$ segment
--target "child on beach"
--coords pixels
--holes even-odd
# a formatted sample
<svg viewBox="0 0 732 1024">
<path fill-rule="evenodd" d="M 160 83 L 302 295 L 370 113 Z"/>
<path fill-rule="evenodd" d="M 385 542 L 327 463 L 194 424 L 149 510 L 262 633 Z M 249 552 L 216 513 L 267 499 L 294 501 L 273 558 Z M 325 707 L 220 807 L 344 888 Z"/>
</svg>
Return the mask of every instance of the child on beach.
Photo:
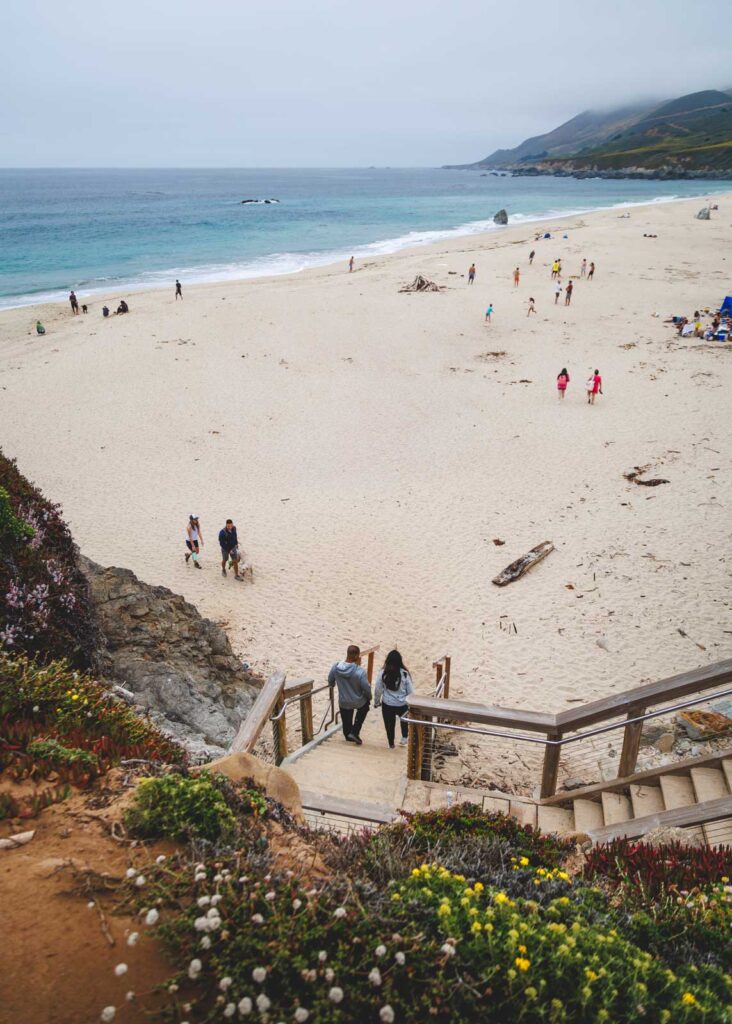
<svg viewBox="0 0 732 1024">
<path fill-rule="evenodd" d="M 602 379 L 597 368 L 595 369 L 593 375 L 588 380 L 586 386 L 588 401 L 589 404 L 594 404 L 597 393 L 602 394 Z"/>
<path fill-rule="evenodd" d="M 518 287 L 520 278 L 520 271 L 519 267 L 516 267 L 513 273 L 514 287 Z"/>
<path fill-rule="evenodd" d="M 490 322 L 493 309 L 492 303 L 487 306 L 485 317 L 485 321 Z"/>
<path fill-rule="evenodd" d="M 533 297 L 530 297 L 528 303 L 527 317 L 532 314 L 536 314 L 535 301 Z"/>
<path fill-rule="evenodd" d="M 198 516 L 191 514 L 189 520 L 186 530 L 186 546 L 188 550 L 185 554 L 185 558 L 186 564 L 192 557 L 194 566 L 198 569 L 202 568 L 199 561 L 200 549 L 203 543 L 202 533 Z"/>
<path fill-rule="evenodd" d="M 560 400 L 564 400 L 567 387 L 570 381 L 570 377 L 566 368 L 562 368 L 557 377 L 557 383 L 558 397 Z"/>
</svg>

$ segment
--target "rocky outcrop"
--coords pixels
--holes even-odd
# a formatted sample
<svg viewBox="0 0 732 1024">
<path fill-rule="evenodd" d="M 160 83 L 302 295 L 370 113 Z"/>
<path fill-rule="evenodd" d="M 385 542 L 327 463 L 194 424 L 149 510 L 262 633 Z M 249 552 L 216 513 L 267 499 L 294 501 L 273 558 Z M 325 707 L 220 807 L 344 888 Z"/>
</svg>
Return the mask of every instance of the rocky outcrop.
<svg viewBox="0 0 732 1024">
<path fill-rule="evenodd" d="M 239 752 L 227 755 L 203 766 L 207 771 L 222 773 L 234 783 L 238 783 L 250 780 L 265 792 L 267 796 L 283 805 L 299 822 L 304 821 L 299 787 L 291 775 L 282 769 L 266 763 L 251 754 Z"/>
<path fill-rule="evenodd" d="M 494 216 L 493 220 L 495 224 L 500 225 L 508 225 L 508 215 L 506 209 L 500 209 Z"/>
<path fill-rule="evenodd" d="M 202 617 L 193 605 L 164 587 L 147 585 L 127 569 L 102 567 L 82 556 L 79 564 L 89 583 L 93 616 L 99 641 L 94 658 L 96 672 L 122 698 L 148 713 L 156 723 L 197 754 L 214 755 L 225 753 L 252 705 L 262 682 L 235 656 L 224 630 L 215 623 Z"/>
</svg>

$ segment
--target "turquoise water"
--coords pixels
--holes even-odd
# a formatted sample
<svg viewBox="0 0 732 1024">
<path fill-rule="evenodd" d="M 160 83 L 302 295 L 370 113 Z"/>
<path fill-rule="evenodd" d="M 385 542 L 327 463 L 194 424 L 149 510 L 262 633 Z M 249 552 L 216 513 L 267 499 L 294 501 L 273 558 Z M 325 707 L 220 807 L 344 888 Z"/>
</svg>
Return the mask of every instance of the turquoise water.
<svg viewBox="0 0 732 1024">
<path fill-rule="evenodd" d="M 512 222 L 618 205 L 708 194 L 732 189 L 732 182 L 652 182 L 493 177 L 471 172 L 433 169 L 245 170 L 0 170 L 0 308 L 65 298 L 72 287 L 82 296 L 93 292 L 169 285 L 177 276 L 185 283 L 290 272 L 340 259 L 385 253 L 450 236 L 493 230 L 492 215 L 505 206 Z M 241 205 L 244 198 L 277 198 L 278 204 Z"/>
</svg>

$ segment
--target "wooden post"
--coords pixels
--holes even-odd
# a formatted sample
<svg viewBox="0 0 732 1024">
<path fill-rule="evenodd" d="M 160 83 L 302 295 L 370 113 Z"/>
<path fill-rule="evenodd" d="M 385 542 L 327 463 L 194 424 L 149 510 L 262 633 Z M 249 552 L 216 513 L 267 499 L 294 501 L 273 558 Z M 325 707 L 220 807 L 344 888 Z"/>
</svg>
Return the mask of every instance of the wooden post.
<svg viewBox="0 0 732 1024">
<path fill-rule="evenodd" d="M 312 695 L 309 693 L 303 697 L 300 703 L 301 726 L 303 746 L 311 741 L 314 735 L 312 697 Z"/>
<path fill-rule="evenodd" d="M 450 691 L 451 656 L 445 656 L 445 685 L 443 693 L 443 699 L 449 699 Z"/>
<path fill-rule="evenodd" d="M 283 713 L 280 717 L 273 721 L 272 725 L 273 729 L 275 764 L 279 766 L 288 753 L 286 722 L 286 713 Z M 273 709 L 273 714 L 278 714 L 282 709 L 284 705 L 284 698 L 281 692 Z"/>
<path fill-rule="evenodd" d="M 633 774 L 636 766 L 642 731 L 644 722 L 631 722 L 625 726 L 623 744 L 618 769 L 618 777 L 625 777 Z M 645 707 L 634 707 L 628 711 L 627 719 L 637 718 L 645 712 Z"/>
<path fill-rule="evenodd" d="M 553 796 L 556 791 L 561 745 L 547 743 L 545 750 L 540 797 L 543 799 L 550 796 Z M 560 740 L 563 734 L 559 732 L 551 732 L 547 734 L 547 740 Z"/>
<path fill-rule="evenodd" d="M 442 665 L 439 661 L 434 664 L 435 672 L 435 695 L 439 686 L 442 674 Z"/>
<path fill-rule="evenodd" d="M 421 735 L 423 730 L 421 726 L 409 723 L 407 759 L 407 774 L 409 779 L 418 780 L 421 778 L 421 747 L 422 739 Z M 421 721 L 421 716 L 416 713 L 410 708 L 408 714 L 410 719 Z"/>
<path fill-rule="evenodd" d="M 375 651 L 371 650 L 368 654 L 367 659 L 367 676 L 370 684 L 373 680 L 373 674 L 375 655 Z"/>
</svg>

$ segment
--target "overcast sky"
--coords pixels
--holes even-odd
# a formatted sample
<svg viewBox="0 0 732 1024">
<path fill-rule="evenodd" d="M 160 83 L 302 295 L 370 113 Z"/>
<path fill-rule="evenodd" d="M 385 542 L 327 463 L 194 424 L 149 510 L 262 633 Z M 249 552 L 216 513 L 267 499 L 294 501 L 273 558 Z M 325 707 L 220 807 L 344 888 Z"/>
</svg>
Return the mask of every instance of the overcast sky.
<svg viewBox="0 0 732 1024">
<path fill-rule="evenodd" d="M 704 88 L 732 86 L 727 3 L 722 0 L 587 0 L 556 3 L 523 0 L 188 0 L 5 0 L 0 37 L 0 166 L 429 166 L 474 160 L 551 128 L 587 107 L 616 105 L 640 96 L 671 97 Z"/>
</svg>

